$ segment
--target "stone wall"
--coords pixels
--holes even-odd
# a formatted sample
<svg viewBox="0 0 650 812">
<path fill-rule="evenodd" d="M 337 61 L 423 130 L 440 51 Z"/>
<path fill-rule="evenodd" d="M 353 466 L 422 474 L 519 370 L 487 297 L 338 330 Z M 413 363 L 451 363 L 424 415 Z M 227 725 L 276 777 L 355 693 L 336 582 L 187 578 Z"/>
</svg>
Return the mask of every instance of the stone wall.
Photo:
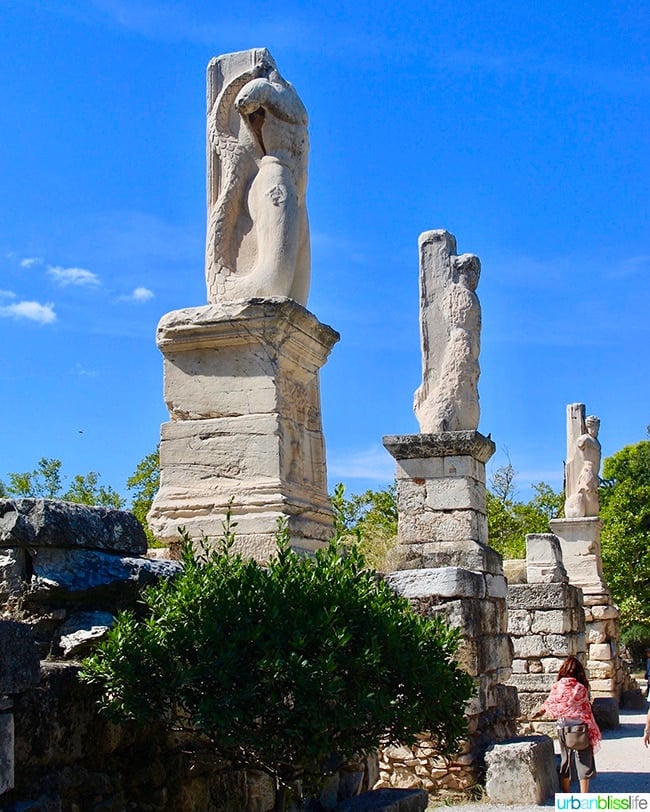
<svg viewBox="0 0 650 812">
<path fill-rule="evenodd" d="M 413 747 L 386 748 L 380 752 L 380 786 L 421 787 L 435 793 L 462 792 L 479 782 L 483 776 L 485 751 L 493 742 L 516 734 L 516 721 L 519 711 L 516 688 L 505 684 L 511 673 L 512 645 L 507 632 L 506 605 L 506 582 L 503 576 L 471 571 L 456 566 L 393 572 L 386 576 L 388 583 L 400 594 L 408 598 L 416 611 L 426 617 L 441 616 L 451 625 L 460 629 L 461 639 L 458 654 L 458 662 L 476 681 L 477 691 L 466 707 L 468 737 L 455 758 L 444 759 L 437 752 L 433 743 L 423 738 Z"/>
</svg>

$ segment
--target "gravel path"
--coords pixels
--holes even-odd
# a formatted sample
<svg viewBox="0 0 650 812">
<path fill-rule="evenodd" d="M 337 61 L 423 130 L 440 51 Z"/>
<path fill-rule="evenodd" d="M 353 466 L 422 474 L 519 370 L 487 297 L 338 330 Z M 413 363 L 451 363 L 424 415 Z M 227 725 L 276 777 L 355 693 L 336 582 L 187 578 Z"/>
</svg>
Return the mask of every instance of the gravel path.
<svg viewBox="0 0 650 812">
<path fill-rule="evenodd" d="M 642 711 L 622 711 L 620 715 L 620 729 L 603 731 L 604 738 L 601 748 L 596 754 L 597 777 L 590 783 L 590 791 L 601 793 L 650 793 L 650 749 L 644 748 L 642 740 L 646 713 Z M 453 809 L 459 812 L 486 812 L 505 808 L 513 812 L 531 812 L 555 807 L 554 798 L 549 798 L 544 805 L 534 806 L 506 806 L 485 802 L 453 805 Z M 430 805 L 428 809 L 440 811 L 444 807 Z M 571 786 L 572 791 L 578 791 L 577 783 Z"/>
</svg>

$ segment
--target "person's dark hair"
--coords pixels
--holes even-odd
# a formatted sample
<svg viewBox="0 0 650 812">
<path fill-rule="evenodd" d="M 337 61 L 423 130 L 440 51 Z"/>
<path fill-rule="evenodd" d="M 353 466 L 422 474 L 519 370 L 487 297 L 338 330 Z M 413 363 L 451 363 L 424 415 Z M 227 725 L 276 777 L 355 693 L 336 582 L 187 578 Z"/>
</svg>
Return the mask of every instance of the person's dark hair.
<svg viewBox="0 0 650 812">
<path fill-rule="evenodd" d="M 580 661 L 575 656 L 569 656 L 561 666 L 558 672 L 557 680 L 567 677 L 572 677 L 585 686 L 589 691 L 589 684 L 584 667 Z"/>
</svg>

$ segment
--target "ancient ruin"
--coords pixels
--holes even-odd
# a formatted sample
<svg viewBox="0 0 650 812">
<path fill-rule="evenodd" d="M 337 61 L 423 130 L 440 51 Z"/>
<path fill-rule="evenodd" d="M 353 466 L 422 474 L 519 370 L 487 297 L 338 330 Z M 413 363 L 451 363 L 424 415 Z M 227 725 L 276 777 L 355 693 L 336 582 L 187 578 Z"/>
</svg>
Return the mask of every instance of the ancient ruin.
<svg viewBox="0 0 650 812">
<path fill-rule="evenodd" d="M 181 525 L 194 537 L 218 538 L 228 509 L 236 522 L 237 549 L 262 561 L 274 551 L 278 517 L 286 517 L 294 546 L 311 552 L 330 538 L 332 529 L 321 418 L 319 373 L 339 335 L 306 310 L 310 271 L 309 234 L 305 202 L 308 151 L 307 114 L 293 87 L 281 77 L 269 52 L 262 48 L 217 57 L 208 65 L 208 190 L 206 272 L 209 305 L 170 312 L 160 320 L 156 339 L 164 358 L 164 396 L 171 420 L 162 425 L 160 451 L 161 484 L 148 519 L 155 536 L 173 545 Z"/>
<path fill-rule="evenodd" d="M 567 431 L 567 460 L 565 468 L 565 485 L 566 489 L 565 518 L 551 520 L 550 528 L 560 541 L 563 561 L 571 584 L 581 588 L 583 595 L 586 625 L 587 651 L 586 664 L 599 721 L 606 726 L 616 726 L 618 722 L 618 704 L 625 680 L 625 674 L 619 648 L 619 614 L 603 576 L 600 542 L 601 522 L 598 516 L 598 489 L 601 451 L 598 435 L 600 421 L 595 416 L 585 417 L 585 404 L 576 403 L 567 405 L 566 419 Z"/>
<path fill-rule="evenodd" d="M 465 789 L 477 782 L 482 770 L 485 751 L 490 744 L 515 734 L 519 708 L 516 687 L 505 684 L 510 676 L 513 650 L 507 631 L 506 599 L 507 589 L 500 555 L 488 546 L 486 511 L 485 464 L 496 450 L 493 441 L 478 432 L 478 349 L 480 345 L 480 307 L 475 292 L 480 264 L 475 255 L 456 256 L 456 239 L 446 231 L 426 231 L 420 238 L 420 286 L 423 381 L 415 396 L 415 410 L 422 428 L 422 434 L 384 436 L 384 445 L 397 461 L 398 542 L 390 562 L 394 571 L 386 577 L 398 593 L 407 596 L 416 610 L 427 615 L 439 615 L 461 630 L 462 642 L 459 654 L 461 664 L 477 681 L 477 693 L 467 710 L 469 737 L 457 760 L 443 764 L 426 738 L 408 754 L 409 748 L 389 748 L 380 755 L 381 778 L 385 785 L 417 784 L 428 788 Z"/>
</svg>

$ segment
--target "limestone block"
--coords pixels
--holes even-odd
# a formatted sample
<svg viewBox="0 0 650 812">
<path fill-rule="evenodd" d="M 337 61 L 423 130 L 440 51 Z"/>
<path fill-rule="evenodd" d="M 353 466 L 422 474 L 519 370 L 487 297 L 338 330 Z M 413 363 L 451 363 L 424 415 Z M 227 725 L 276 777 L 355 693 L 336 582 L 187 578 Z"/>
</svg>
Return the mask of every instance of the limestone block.
<svg viewBox="0 0 650 812">
<path fill-rule="evenodd" d="M 449 625 L 463 630 L 463 634 L 468 637 L 476 637 L 486 634 L 491 634 L 495 631 L 503 631 L 498 624 L 496 607 L 493 603 L 483 600 L 477 600 L 469 598 L 464 598 L 453 600 L 440 604 L 436 598 L 436 603 L 431 606 L 427 606 L 424 600 L 418 602 L 418 612 L 430 616 L 441 615 Z"/>
<path fill-rule="evenodd" d="M 460 477 L 456 478 L 445 478 L 428 481 L 425 502 L 427 507 L 432 510 L 448 510 L 471 509 L 485 514 L 485 487 L 475 479 L 467 477 Z"/>
<path fill-rule="evenodd" d="M 603 661 L 609 661 L 613 659 L 614 655 L 611 646 L 607 643 L 600 643 L 596 644 L 589 645 L 589 660 L 592 661 L 596 660 Z"/>
<path fill-rule="evenodd" d="M 574 631 L 573 620 L 570 612 L 562 609 L 552 609 L 550 610 L 539 610 L 535 611 L 531 629 L 534 633 L 549 634 L 564 634 Z"/>
<path fill-rule="evenodd" d="M 18 548 L 4 548 L 0 547 L 0 602 L 4 602 L 11 596 L 17 596 L 21 594 L 27 579 L 27 557 L 24 549 Z"/>
<path fill-rule="evenodd" d="M 432 542 L 421 545 L 420 551 L 421 557 L 421 563 L 417 566 L 428 567 L 459 567 L 479 572 L 486 572 L 502 575 L 502 560 L 500 554 L 491 548 L 475 541 L 463 541 L 461 542 Z"/>
<path fill-rule="evenodd" d="M 409 459 L 420 459 L 463 456 L 470 456 L 480 462 L 485 463 L 492 457 L 496 450 L 495 442 L 476 431 L 447 431 L 442 433 L 432 434 L 398 435 L 387 435 L 382 438 L 382 443 L 393 457 L 400 462 Z"/>
<path fill-rule="evenodd" d="M 538 693 L 547 695 L 557 678 L 557 674 L 537 673 L 530 673 L 517 675 L 516 680 L 511 677 L 511 682 L 515 683 L 521 692 L 530 693 Z"/>
<path fill-rule="evenodd" d="M 486 586 L 483 576 L 478 573 L 457 567 L 442 567 L 418 570 L 405 570 L 389 573 L 385 576 L 387 582 L 395 592 L 409 598 L 417 598 L 437 595 L 447 598 L 468 597 L 481 598 L 486 596 Z"/>
<path fill-rule="evenodd" d="M 485 789 L 488 797 L 493 803 L 504 804 L 541 804 L 554 793 L 559 791 L 559 786 L 552 740 L 546 736 L 530 736 L 495 744 L 488 748 L 485 758 L 487 769 Z"/>
<path fill-rule="evenodd" d="M 486 593 L 489 597 L 506 599 L 508 592 L 508 585 L 505 576 L 486 573 Z"/>
<path fill-rule="evenodd" d="M 308 387 L 339 337 L 338 333 L 320 322 L 306 309 L 291 299 L 278 297 L 218 304 L 174 311 L 164 315 L 158 326 L 157 343 L 165 359 L 164 378 L 165 400 L 172 419 L 196 419 L 245 414 L 282 412 L 282 401 L 289 393 L 275 383 L 291 381 L 293 386 Z M 305 391 L 305 399 L 310 400 L 311 393 Z"/>
<path fill-rule="evenodd" d="M 591 607 L 591 612 L 592 616 L 595 621 L 614 620 L 619 618 L 619 611 L 614 605 L 600 605 Z"/>
<path fill-rule="evenodd" d="M 422 543 L 428 541 L 449 541 L 453 542 L 469 540 L 485 543 L 486 539 L 482 535 L 482 523 L 479 519 L 480 514 L 472 510 L 463 510 L 435 511 L 427 509 L 424 505 L 418 507 L 411 501 L 403 501 L 401 494 L 398 502 L 400 506 L 400 518 L 398 532 L 399 538 L 402 543 Z"/>
<path fill-rule="evenodd" d="M 402 487 L 403 483 L 407 483 L 413 481 L 435 479 L 443 477 L 444 473 L 443 457 L 417 457 L 411 458 L 396 459 L 396 476 L 398 483 L 398 488 Z"/>
<path fill-rule="evenodd" d="M 513 636 L 523 636 L 531 633 L 533 614 L 523 609 L 513 610 L 509 609 L 508 614 L 508 631 Z"/>
<path fill-rule="evenodd" d="M 147 542 L 142 527 L 132 513 L 112 508 L 96 507 L 50 499 L 26 499 L 0 500 L 0 547 L 56 547 L 92 549 L 138 555 L 147 551 Z"/>
<path fill-rule="evenodd" d="M 79 659 L 87 654 L 93 645 L 103 638 L 115 621 L 115 616 L 107 612 L 93 611 L 95 612 L 77 612 L 72 614 L 61 627 L 59 634 L 59 645 L 65 657 Z"/>
<path fill-rule="evenodd" d="M 602 661 L 589 659 L 587 663 L 587 670 L 590 680 L 595 681 L 606 680 L 614 677 L 615 673 L 614 663 L 611 661 Z"/>
<path fill-rule="evenodd" d="M 141 589 L 145 586 L 157 583 L 160 578 L 172 577 L 181 571 L 180 562 L 114 555 L 103 551 L 42 548 L 33 560 L 34 574 L 30 584 L 29 601 L 40 604 L 50 604 L 58 602 L 100 601 L 103 606 L 112 605 L 121 608 L 135 600 Z"/>
<path fill-rule="evenodd" d="M 0 651 L 2 655 L 0 659 L 0 695 L 20 693 L 39 683 L 40 663 L 38 653 L 34 643 L 30 627 L 23 623 L 7 620 L 0 620 Z"/>
<path fill-rule="evenodd" d="M 546 533 L 542 534 L 526 534 L 526 558 L 527 564 L 554 564 L 561 560 L 562 553 L 559 540 L 554 534 Z"/>
<path fill-rule="evenodd" d="M 516 638 L 513 642 L 515 647 L 515 656 L 519 658 L 528 657 L 566 656 L 578 654 L 579 650 L 579 641 L 575 635 L 553 634 L 531 634 L 525 637 Z"/>
<path fill-rule="evenodd" d="M 611 635 L 611 632 L 608 621 L 593 621 L 588 623 L 586 629 L 586 639 L 588 644 L 601 644 L 607 641 Z"/>
<path fill-rule="evenodd" d="M 457 655 L 458 661 L 465 670 L 472 676 L 483 675 L 500 670 L 508 673 L 503 679 L 509 679 L 513 655 L 513 645 L 509 635 L 484 636 L 473 639 L 468 638 L 461 640 Z"/>
<path fill-rule="evenodd" d="M 14 719 L 12 714 L 8 712 L 0 712 L 0 797 L 14 786 L 15 776 L 14 753 Z"/>
<path fill-rule="evenodd" d="M 460 477 L 474 480 L 485 486 L 486 479 L 485 472 L 485 464 L 471 456 L 467 455 L 456 455 L 442 457 L 443 465 L 443 476 L 447 478 Z"/>
<path fill-rule="evenodd" d="M 508 607 L 514 609 L 541 610 L 573 608 L 579 607 L 581 599 L 579 590 L 570 584 L 558 583 L 542 584 L 511 585 L 508 597 Z"/>
</svg>

